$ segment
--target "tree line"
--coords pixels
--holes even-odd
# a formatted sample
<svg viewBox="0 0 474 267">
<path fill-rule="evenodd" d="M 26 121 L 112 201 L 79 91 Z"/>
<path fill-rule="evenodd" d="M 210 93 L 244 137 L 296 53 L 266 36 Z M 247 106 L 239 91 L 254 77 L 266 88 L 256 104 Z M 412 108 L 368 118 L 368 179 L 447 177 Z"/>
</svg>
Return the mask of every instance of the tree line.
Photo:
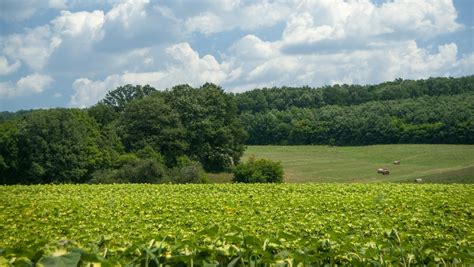
<svg viewBox="0 0 474 267">
<path fill-rule="evenodd" d="M 238 164 L 246 145 L 289 144 L 361 145 L 395 143 L 453 143 L 474 144 L 474 76 L 457 78 L 435 78 L 413 81 L 400 79 L 376 85 L 337 85 L 320 88 L 292 88 L 288 87 L 254 90 L 239 94 L 225 93 L 221 87 L 208 83 L 196 88 L 186 85 L 179 85 L 161 92 L 150 86 L 125 85 L 108 92 L 104 99 L 88 109 L 70 109 L 64 108 L 11 112 L 0 112 L 0 183 L 6 184 L 25 183 L 50 183 L 63 182 L 82 183 L 127 182 L 176 183 L 205 182 L 204 171 L 219 171 L 229 169 Z"/>
<path fill-rule="evenodd" d="M 252 113 L 259 113 L 274 110 L 286 110 L 293 107 L 314 109 L 329 105 L 347 106 L 352 105 L 359 105 L 367 102 L 378 101 L 397 100 L 415 98 L 425 96 L 434 96 L 453 95 L 471 92 L 474 92 L 474 76 L 467 76 L 458 78 L 447 78 L 441 77 L 422 80 L 404 80 L 399 78 L 394 81 L 381 83 L 376 85 L 349 85 L 345 84 L 341 85 L 326 86 L 318 88 L 312 88 L 307 86 L 301 87 L 278 87 L 255 89 L 236 95 L 239 111 L 241 113 L 249 112 Z"/>
<path fill-rule="evenodd" d="M 213 171 L 224 170 L 239 162 L 247 135 L 238 117 L 236 99 L 214 84 L 206 83 L 197 89 L 183 84 L 161 93 L 149 86 L 139 86 L 126 85 L 108 93 L 98 104 L 87 109 L 57 109 L 37 110 L 3 119 L 0 125 L 0 182 L 4 184 L 27 183 L 45 183 L 70 182 L 74 183 L 95 182 L 174 182 L 178 183 L 203 182 L 204 170 Z"/>
<path fill-rule="evenodd" d="M 335 145 L 359 145 L 382 144 L 411 143 L 451 143 L 474 144 L 474 93 L 451 96 L 426 96 L 414 99 L 382 101 L 375 101 L 353 106 L 346 106 L 330 105 L 315 109 L 293 107 L 286 110 L 271 110 L 267 112 L 254 113 L 246 112 L 240 115 L 241 121 L 249 135 L 248 144 L 257 145 L 297 145 L 312 144 Z"/>
</svg>

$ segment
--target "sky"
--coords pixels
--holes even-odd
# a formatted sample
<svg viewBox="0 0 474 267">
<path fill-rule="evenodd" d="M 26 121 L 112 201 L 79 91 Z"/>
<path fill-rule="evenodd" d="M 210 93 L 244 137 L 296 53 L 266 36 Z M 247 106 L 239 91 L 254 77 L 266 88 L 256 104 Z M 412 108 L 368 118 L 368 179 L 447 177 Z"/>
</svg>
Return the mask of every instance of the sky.
<svg viewBox="0 0 474 267">
<path fill-rule="evenodd" d="M 149 84 L 160 90 L 186 83 L 196 87 L 208 82 L 216 83 L 229 92 L 239 92 L 262 87 L 307 85 L 314 87 L 337 84 L 374 84 L 399 78 L 408 79 L 419 79 L 442 76 L 458 77 L 474 74 L 474 0 L 302 0 L 298 1 L 260 0 L 78 0 L 0 0 L 0 111 L 61 107 L 86 107 L 96 104 L 107 92 L 125 84 Z"/>
</svg>

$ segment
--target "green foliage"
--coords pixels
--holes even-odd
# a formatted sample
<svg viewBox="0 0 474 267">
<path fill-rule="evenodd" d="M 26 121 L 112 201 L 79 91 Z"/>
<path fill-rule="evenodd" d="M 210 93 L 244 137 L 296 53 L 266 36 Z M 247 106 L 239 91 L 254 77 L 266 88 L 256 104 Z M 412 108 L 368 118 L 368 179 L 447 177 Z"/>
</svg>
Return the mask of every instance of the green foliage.
<svg viewBox="0 0 474 267">
<path fill-rule="evenodd" d="M 241 163 L 234 168 L 233 173 L 234 175 L 233 180 L 234 182 L 249 183 L 283 183 L 283 168 L 280 162 L 275 162 L 265 159 L 257 159 L 254 157 L 250 157 L 248 161 L 244 163 Z"/>
<path fill-rule="evenodd" d="M 190 160 L 187 156 L 178 157 L 176 165 L 170 168 L 166 167 L 164 157 L 149 146 L 144 148 L 133 153 L 126 153 L 117 158 L 112 169 L 102 169 L 93 173 L 93 178 L 88 182 L 94 184 L 131 183 L 203 183 L 207 181 L 204 170 L 199 162 Z"/>
<path fill-rule="evenodd" d="M 19 135 L 18 120 L 9 120 L 11 121 L 0 122 L 0 184 L 11 184 L 15 181 L 18 169 L 19 159 L 18 155 L 19 151 L 18 146 L 19 139 Z"/>
<path fill-rule="evenodd" d="M 185 137 L 185 128 L 183 128 L 177 111 L 170 107 L 159 95 L 133 101 L 126 106 L 121 118 L 121 127 L 123 127 L 123 138 L 125 146 L 128 151 L 138 150 L 149 146 L 166 158 L 167 164 L 174 165 L 176 158 L 184 154 L 188 146 L 188 143 Z"/>
<path fill-rule="evenodd" d="M 183 184 L 190 183 L 206 183 L 207 181 L 202 165 L 198 162 L 192 160 L 185 156 L 182 156 L 178 158 L 176 167 L 170 168 L 168 175 L 168 180 L 167 182 Z"/>
<path fill-rule="evenodd" d="M 120 179 L 127 180 L 132 183 L 157 183 L 161 182 L 164 178 L 166 174 L 166 169 L 164 165 L 159 163 L 155 160 L 149 159 L 139 159 L 139 160 L 125 164 L 124 166 L 117 171 L 119 173 L 117 175 Z"/>
<path fill-rule="evenodd" d="M 369 102 L 361 105 L 345 106 L 331 105 L 317 109 L 295 108 L 280 111 L 274 110 L 262 113 L 244 113 L 240 115 L 242 122 L 250 136 L 247 143 L 252 145 L 283 144 L 301 144 L 358 145 L 405 143 L 451 143 L 474 144 L 474 94 L 463 94 L 454 96 L 426 97 L 393 101 L 375 102 Z"/>
<path fill-rule="evenodd" d="M 148 146 L 143 149 L 139 150 L 135 153 L 130 153 L 124 154 L 117 158 L 112 169 L 99 170 L 94 173 L 92 178 L 88 183 L 100 183 L 104 184 L 113 183 L 157 183 L 164 182 L 166 178 L 167 172 L 163 157 L 151 147 Z"/>
<path fill-rule="evenodd" d="M 184 154 L 188 146 L 187 140 L 185 138 L 185 129 L 183 128 L 179 119 L 179 114 L 167 104 L 158 96 L 154 96 L 133 101 L 127 105 L 122 115 L 120 124 L 123 129 L 123 138 L 125 146 L 128 151 L 138 150 L 149 146 L 161 154 L 166 158 L 167 164 L 174 165 L 176 158 Z"/>
<path fill-rule="evenodd" d="M 377 101 L 396 100 L 421 97 L 422 96 L 446 96 L 474 92 L 474 75 L 456 78 L 431 78 L 424 80 L 409 80 L 397 79 L 392 82 L 386 82 L 375 85 L 349 85 L 345 84 L 341 85 L 325 86 L 320 88 L 300 87 L 279 87 L 256 89 L 236 95 L 239 111 L 241 113 L 249 112 L 254 113 L 268 112 L 272 110 L 287 110 L 293 107 L 300 108 L 308 108 L 313 109 L 328 105 L 357 105 L 372 101 Z"/>
<path fill-rule="evenodd" d="M 123 111 L 126 105 L 133 100 L 143 98 L 147 96 L 151 95 L 156 92 L 156 89 L 148 85 L 143 86 L 139 85 L 135 85 L 127 84 L 128 85 L 121 86 L 112 91 L 108 92 L 105 97 L 98 105 L 103 104 L 110 107 L 113 107 L 115 110 L 120 112 Z"/>
<path fill-rule="evenodd" d="M 340 266 L 449 265 L 470 265 L 473 261 L 474 234 L 472 214 L 474 187 L 465 185 L 381 184 L 353 184 L 261 184 L 185 185 L 68 185 L 0 186 L 0 217 L 2 221 L 0 236 L 0 263 L 11 262 L 13 266 L 25 263 L 80 261 L 82 267 L 94 262 L 106 266 L 142 266 L 158 264 L 174 266 L 183 265 L 203 266 L 207 264 L 250 266 L 313 266 L 336 265 Z"/>
<path fill-rule="evenodd" d="M 164 97 L 167 103 L 178 111 L 181 122 L 186 131 L 186 139 L 189 145 L 186 153 L 189 157 L 198 159 L 206 170 L 222 170 L 229 167 L 238 162 L 244 150 L 244 145 L 247 135 L 240 123 L 237 113 L 237 108 L 235 100 L 231 95 L 225 94 L 222 88 L 210 83 L 206 83 L 199 88 L 195 89 L 187 85 L 179 85 L 164 93 Z"/>
<path fill-rule="evenodd" d="M 110 159 L 114 154 L 109 151 L 113 150 L 102 142 L 102 138 L 97 125 L 84 111 L 73 109 L 52 109 L 48 110 L 38 110 L 27 115 L 18 124 L 19 131 L 18 136 L 18 164 L 13 183 L 42 183 L 65 182 L 81 183 L 88 180 L 93 171 L 105 167 L 110 163 Z"/>
<path fill-rule="evenodd" d="M 115 121 L 119 118 L 119 114 L 120 114 L 113 106 L 107 105 L 103 103 L 99 103 L 87 109 L 88 114 L 102 127 L 103 127 Z"/>
<path fill-rule="evenodd" d="M 157 169 L 149 160 L 155 161 L 169 169 L 177 167 L 179 157 L 185 156 L 200 163 L 207 172 L 229 170 L 239 162 L 245 148 L 244 143 L 289 145 L 304 144 L 361 145 L 399 143 L 433 143 L 474 144 L 474 75 L 460 78 L 433 78 L 415 81 L 398 79 L 376 85 L 335 85 L 316 89 L 308 87 L 294 88 L 290 87 L 258 89 L 236 95 L 227 93 L 219 86 L 207 83 L 198 88 L 182 84 L 160 93 L 150 86 L 130 85 L 122 86 L 108 93 L 106 97 L 96 105 L 86 110 L 58 109 L 36 111 L 0 112 L 0 184 L 27 183 L 78 183 L 90 180 L 94 171 L 103 170 L 105 181 L 120 181 L 112 179 L 124 165 L 120 163 L 122 154 L 131 153 L 141 159 L 140 164 L 135 162 L 132 169 L 137 170 L 149 164 L 151 169 Z M 160 155 L 159 159 L 149 154 L 148 147 Z M 180 171 L 174 170 L 175 175 L 186 176 Z"/>
</svg>

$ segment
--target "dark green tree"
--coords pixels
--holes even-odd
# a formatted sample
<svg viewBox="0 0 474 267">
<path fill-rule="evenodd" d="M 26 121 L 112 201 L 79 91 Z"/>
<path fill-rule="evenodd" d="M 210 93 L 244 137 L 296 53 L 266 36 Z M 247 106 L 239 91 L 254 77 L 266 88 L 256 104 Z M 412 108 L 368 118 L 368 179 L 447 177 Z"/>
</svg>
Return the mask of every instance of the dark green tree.
<svg viewBox="0 0 474 267">
<path fill-rule="evenodd" d="M 109 153 L 111 148 L 101 146 L 100 141 L 101 137 L 98 126 L 94 120 L 88 116 L 85 111 L 74 109 L 52 109 L 48 110 L 40 110 L 29 114 L 20 122 L 19 143 L 19 171 L 17 175 L 17 182 L 26 183 L 37 183 L 68 182 L 79 183 L 87 181 L 93 171 L 102 168 L 108 164 Z"/>
<path fill-rule="evenodd" d="M 173 165 L 178 157 L 185 154 L 189 146 L 189 142 L 186 138 L 186 129 L 182 126 L 178 112 L 169 105 L 158 95 L 135 100 L 129 103 L 126 107 L 120 119 L 120 126 L 122 130 L 124 144 L 127 151 L 133 151 L 142 149 L 149 146 L 165 157 L 167 164 Z"/>
<path fill-rule="evenodd" d="M 149 96 L 157 91 L 156 89 L 148 85 L 143 86 L 139 85 L 135 85 L 127 84 L 128 85 L 121 86 L 112 91 L 109 91 L 101 102 L 102 103 L 108 106 L 114 107 L 118 111 L 123 111 L 126 105 L 133 100 L 138 99 L 144 98 L 145 96 Z"/>
<path fill-rule="evenodd" d="M 207 83 L 197 89 L 195 89 L 187 85 L 174 86 L 170 91 L 163 93 L 168 104 L 174 107 L 178 112 L 182 123 L 186 130 L 186 140 L 190 143 L 186 154 L 191 158 L 197 160 L 202 163 L 205 169 L 210 170 L 220 170 L 229 167 L 238 162 L 244 150 L 244 144 L 247 134 L 241 125 L 237 115 L 237 107 L 236 102 L 233 96 L 225 93 L 221 88 L 213 84 Z"/>
<path fill-rule="evenodd" d="M 19 135 L 18 120 L 9 120 L 4 122 L 0 122 L 0 184 L 12 184 L 16 183 L 16 177 L 19 170 L 18 165 L 19 161 L 18 148 Z"/>
</svg>

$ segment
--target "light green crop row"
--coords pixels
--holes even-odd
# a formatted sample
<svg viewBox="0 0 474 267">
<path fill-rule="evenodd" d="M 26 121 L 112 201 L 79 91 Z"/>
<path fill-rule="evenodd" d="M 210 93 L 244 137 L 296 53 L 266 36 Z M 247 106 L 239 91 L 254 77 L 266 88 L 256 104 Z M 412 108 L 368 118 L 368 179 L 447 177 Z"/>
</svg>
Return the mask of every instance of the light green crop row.
<svg viewBox="0 0 474 267">
<path fill-rule="evenodd" d="M 130 262 L 136 263 L 154 261 L 200 265 L 205 262 L 224 264 L 231 263 L 243 265 L 257 263 L 315 264 L 332 263 L 360 264 L 379 263 L 385 264 L 472 263 L 474 250 L 474 185 L 354 184 L 213 184 L 209 185 L 68 185 L 0 186 L 0 248 L 18 248 L 22 250 L 0 250 L 4 262 L 45 260 L 46 255 L 60 248 L 70 252 L 79 247 L 98 256 L 94 259 L 83 256 L 81 264 L 87 261 L 101 261 L 115 265 Z"/>
</svg>

